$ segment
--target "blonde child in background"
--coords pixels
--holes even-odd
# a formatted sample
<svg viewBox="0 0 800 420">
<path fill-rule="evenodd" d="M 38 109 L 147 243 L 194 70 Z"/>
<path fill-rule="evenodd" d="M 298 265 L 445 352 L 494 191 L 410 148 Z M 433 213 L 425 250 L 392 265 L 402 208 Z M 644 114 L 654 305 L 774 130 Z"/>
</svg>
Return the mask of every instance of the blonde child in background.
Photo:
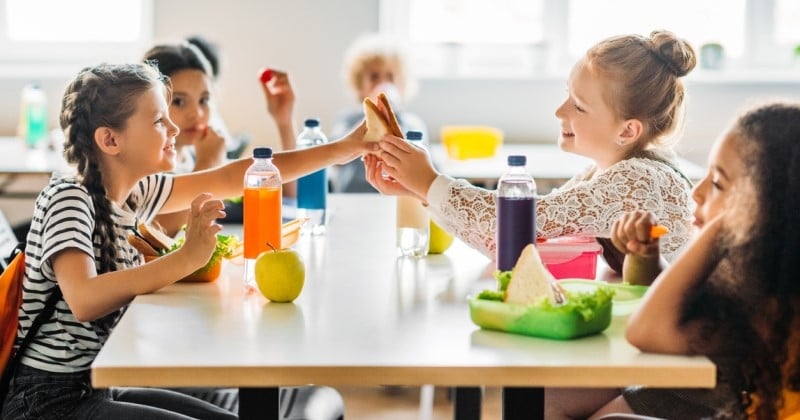
<svg viewBox="0 0 800 420">
<path fill-rule="evenodd" d="M 689 202 L 691 184 L 676 166 L 667 140 L 681 128 L 685 104 L 685 93 L 681 78 L 694 68 L 697 59 L 691 46 L 670 32 L 656 31 L 649 36 L 627 35 L 609 38 L 591 47 L 573 68 L 567 84 L 568 96 L 555 113 L 561 124 L 559 146 L 565 151 L 592 158 L 594 165 L 549 194 L 537 197 L 537 232 L 540 239 L 567 236 L 595 236 L 604 248 L 604 254 L 610 267 L 618 271 L 623 257 L 616 252 L 609 239 L 612 223 L 626 212 L 639 209 L 653 212 L 670 231 L 662 240 L 662 251 L 670 258 L 688 241 L 691 228 Z M 426 153 L 395 137 L 387 136 L 379 143 L 382 151 L 377 155 L 364 157 L 368 181 L 384 194 L 414 196 L 427 203 L 434 222 L 492 258 L 496 248 L 496 192 L 476 187 L 463 180 L 456 180 L 435 171 Z M 390 176 L 382 177 L 382 169 Z"/>
<path fill-rule="evenodd" d="M 800 419 L 800 366 L 798 362 L 800 314 L 800 271 L 795 262 L 800 249 L 800 191 L 796 163 L 800 157 L 800 105 L 773 103 L 755 108 L 746 113 L 715 143 L 709 158 L 709 171 L 692 193 L 697 205 L 694 215 L 699 232 L 680 256 L 656 279 L 638 310 L 631 316 L 626 333 L 629 342 L 643 351 L 674 354 L 704 354 L 717 364 L 717 380 L 715 389 L 653 389 L 634 387 L 621 390 L 547 390 L 548 418 L 577 418 L 622 412 L 677 419 L 707 418 Z M 658 260 L 657 242 L 644 235 L 657 220 L 652 214 L 639 212 L 626 215 L 615 224 L 613 239 L 630 256 L 646 262 Z"/>
<path fill-rule="evenodd" d="M 370 96 L 376 103 L 379 92 L 385 92 L 390 100 L 403 133 L 410 130 L 423 132 L 423 139 L 427 142 L 427 128 L 423 120 L 415 114 L 405 109 L 404 103 L 415 95 L 417 88 L 417 83 L 410 73 L 405 52 L 400 44 L 378 34 L 363 34 L 353 42 L 344 55 L 343 72 L 346 84 L 357 103 L 355 107 L 338 116 L 330 134 L 335 138 L 348 132 L 364 120 L 363 100 Z M 337 168 L 333 186 L 335 192 L 375 192 L 375 189 L 366 182 L 363 165 L 356 161 Z"/>
<path fill-rule="evenodd" d="M 178 157 L 176 172 L 183 173 L 217 167 L 227 161 L 226 144 L 230 135 L 221 123 L 221 119 L 213 104 L 215 93 L 213 68 L 198 47 L 187 42 L 182 42 L 175 44 L 164 44 L 155 46 L 145 53 L 144 61 L 153 63 L 161 73 L 169 78 L 172 89 L 172 98 L 170 104 L 170 116 L 180 129 L 176 142 Z M 286 72 L 273 71 L 273 78 L 266 84 L 261 84 L 270 114 L 278 126 L 282 147 L 286 150 L 293 150 L 296 144 L 292 117 L 295 96 Z M 174 236 L 185 222 L 187 214 L 186 210 L 172 214 L 162 215 L 156 219 L 170 235 Z M 288 183 L 284 196 L 295 197 L 294 183 Z"/>
<path fill-rule="evenodd" d="M 176 175 L 166 174 L 175 168 L 175 140 L 179 130 L 169 117 L 169 91 L 157 70 L 145 64 L 103 65 L 83 69 L 67 88 L 62 101 L 60 124 L 65 133 L 65 157 L 77 168 L 77 174 L 53 178 L 37 199 L 33 222 L 27 241 L 23 302 L 19 312 L 18 343 L 25 336 L 43 303 L 58 287 L 63 294 L 51 319 L 46 320 L 23 355 L 3 405 L 2 418 L 162 419 L 205 418 L 236 418 L 234 414 L 190 396 L 160 389 L 92 389 L 89 367 L 133 298 L 171 284 L 204 265 L 213 252 L 220 227 L 215 220 L 225 215 L 220 198 L 241 195 L 243 176 L 253 159 L 245 158 L 208 170 Z M 286 182 L 333 164 L 346 162 L 376 148 L 363 144 L 363 125 L 341 140 L 304 150 L 274 154 L 274 161 Z M 125 240 L 138 222 L 148 222 L 156 215 L 191 207 L 184 244 L 180 249 L 146 264 L 142 255 Z"/>
</svg>

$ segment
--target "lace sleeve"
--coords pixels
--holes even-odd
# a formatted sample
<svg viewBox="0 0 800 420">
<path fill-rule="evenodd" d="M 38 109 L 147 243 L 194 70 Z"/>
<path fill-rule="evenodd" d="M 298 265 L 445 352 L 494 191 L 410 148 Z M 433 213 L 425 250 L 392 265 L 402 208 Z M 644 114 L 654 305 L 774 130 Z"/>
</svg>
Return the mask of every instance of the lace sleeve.
<svg viewBox="0 0 800 420">
<path fill-rule="evenodd" d="M 626 212 L 639 209 L 651 212 L 671 231 L 661 239 L 661 251 L 668 260 L 684 245 L 691 235 L 691 212 L 689 208 L 689 185 L 670 167 L 662 163 L 648 159 L 629 159 L 619 163 L 587 180 L 576 177 L 557 190 L 539 197 L 537 207 L 537 228 L 539 237 L 550 238 L 564 236 L 590 236 L 609 237 L 612 223 Z M 496 214 L 496 192 L 473 186 L 463 180 L 454 181 L 450 180 L 446 185 L 438 178 L 429 195 L 432 216 L 436 222 L 471 246 L 490 256 L 495 254 Z"/>
</svg>

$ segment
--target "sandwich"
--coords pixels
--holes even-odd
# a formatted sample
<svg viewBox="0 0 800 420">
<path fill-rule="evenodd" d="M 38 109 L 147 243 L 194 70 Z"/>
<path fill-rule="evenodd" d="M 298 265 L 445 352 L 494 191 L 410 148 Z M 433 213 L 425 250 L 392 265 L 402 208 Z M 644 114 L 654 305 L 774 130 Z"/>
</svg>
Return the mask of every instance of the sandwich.
<svg viewBox="0 0 800 420">
<path fill-rule="evenodd" d="M 365 141 L 376 142 L 380 140 L 384 135 L 389 134 L 402 138 L 403 134 L 387 96 L 382 91 L 377 97 L 378 103 L 373 102 L 369 97 L 365 98 L 363 103 L 367 130 L 364 139 Z"/>
<path fill-rule="evenodd" d="M 511 273 L 511 277 L 506 287 L 505 302 L 529 305 L 539 302 L 545 298 L 554 305 L 563 303 L 564 292 L 557 283 L 555 279 L 543 263 L 539 254 L 533 244 L 528 244 L 523 250 Z"/>
<path fill-rule="evenodd" d="M 138 224 L 136 229 L 128 235 L 127 241 L 143 255 L 146 263 L 176 250 L 182 246 L 184 239 L 175 239 L 166 234 L 161 226 L 156 222 Z M 209 282 L 215 280 L 221 273 L 222 258 L 233 258 L 240 247 L 240 243 L 236 235 L 217 235 L 217 242 L 214 252 L 207 263 L 202 267 L 180 281 Z"/>
</svg>

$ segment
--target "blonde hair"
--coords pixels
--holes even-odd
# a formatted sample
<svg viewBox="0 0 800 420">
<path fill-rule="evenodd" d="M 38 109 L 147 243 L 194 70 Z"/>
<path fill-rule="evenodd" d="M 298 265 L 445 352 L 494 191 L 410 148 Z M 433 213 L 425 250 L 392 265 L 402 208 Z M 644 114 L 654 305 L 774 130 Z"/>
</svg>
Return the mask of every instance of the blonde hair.
<svg viewBox="0 0 800 420">
<path fill-rule="evenodd" d="M 395 83 L 403 99 L 408 100 L 416 94 L 417 88 L 416 80 L 411 75 L 408 67 L 406 54 L 404 48 L 398 43 L 385 36 L 375 33 L 360 35 L 345 52 L 343 61 L 342 74 L 344 81 L 353 94 L 357 96 L 361 86 L 361 80 L 367 68 L 376 63 L 382 63 L 391 66 L 394 71 Z M 356 100 L 362 100 L 358 96 Z"/>
<path fill-rule="evenodd" d="M 684 40 L 677 38 L 672 32 L 661 30 L 651 32 L 650 37 L 635 35 L 617 36 L 604 40 L 590 48 L 586 53 L 584 64 L 590 69 L 605 77 L 609 83 L 604 90 L 604 99 L 621 119 L 639 119 L 645 128 L 641 138 L 636 150 L 651 148 L 668 148 L 679 138 L 683 128 L 686 103 L 686 96 L 683 84 L 680 78 L 689 73 L 696 65 L 696 55 L 694 49 Z"/>
</svg>

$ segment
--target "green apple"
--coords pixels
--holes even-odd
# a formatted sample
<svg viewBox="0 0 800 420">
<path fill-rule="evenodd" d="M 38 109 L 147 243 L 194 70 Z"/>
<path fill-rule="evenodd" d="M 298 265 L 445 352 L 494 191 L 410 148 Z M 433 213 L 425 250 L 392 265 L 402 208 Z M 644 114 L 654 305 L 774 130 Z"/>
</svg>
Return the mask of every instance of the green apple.
<svg viewBox="0 0 800 420">
<path fill-rule="evenodd" d="M 254 270 L 255 279 L 258 287 L 262 294 L 272 302 L 291 302 L 297 298 L 302 290 L 305 278 L 305 266 L 299 254 L 291 249 L 283 249 L 277 250 L 273 249 L 262 252 L 256 259 Z"/>
<path fill-rule="evenodd" d="M 445 231 L 432 221 L 430 223 L 430 230 L 429 253 L 432 254 L 440 254 L 445 252 L 450 247 L 454 240 L 453 236 Z"/>
</svg>

